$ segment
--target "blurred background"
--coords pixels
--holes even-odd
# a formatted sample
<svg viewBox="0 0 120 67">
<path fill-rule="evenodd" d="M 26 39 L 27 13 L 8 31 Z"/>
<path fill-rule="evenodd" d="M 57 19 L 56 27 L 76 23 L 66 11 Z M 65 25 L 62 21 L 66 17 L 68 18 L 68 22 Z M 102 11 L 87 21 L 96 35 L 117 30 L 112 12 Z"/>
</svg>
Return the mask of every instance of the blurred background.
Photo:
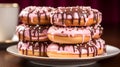
<svg viewBox="0 0 120 67">
<path fill-rule="evenodd" d="M 117 0 L 0 0 L 0 3 L 18 3 L 20 7 L 20 11 L 19 12 L 23 9 L 28 6 L 34 5 L 35 6 L 50 6 L 54 7 L 65 6 L 78 6 L 76 5 L 83 6 L 91 6 L 93 8 L 97 9 L 102 12 L 103 18 L 103 19 L 102 23 L 101 23 L 104 28 L 104 32 L 102 38 L 106 40 L 107 44 L 111 44 L 118 45 L 120 43 L 119 39 L 120 41 L 120 35 L 119 37 L 120 31 L 119 32 L 120 22 L 120 18 L 119 20 L 120 16 L 120 9 L 118 5 L 119 5 L 119 1 Z M 18 22 L 19 25 L 21 22 Z"/>
<path fill-rule="evenodd" d="M 116 0 L 0 0 L 0 3 L 18 3 L 19 5 L 19 12 L 23 9 L 28 6 L 49 6 L 53 7 L 66 6 L 91 6 L 93 8 L 97 9 L 102 12 L 102 17 L 103 15 L 102 19 L 103 19 L 101 23 L 101 24 L 104 28 L 104 29 L 102 37 L 106 42 L 106 44 L 109 44 L 117 47 L 120 48 L 120 29 L 119 31 L 120 23 L 120 6 L 119 8 L 120 1 Z M 9 54 L 5 51 L 1 50 L 3 47 L 8 47 L 8 45 L 13 45 L 13 43 L 7 43 L 7 45 L 3 43 L 4 44 L 3 46 L 1 42 L 0 45 L 0 67 L 2 66 L 3 67 L 34 67 L 32 66 L 36 67 L 38 66 L 33 65 L 31 66 L 28 62 L 28 65 L 26 61 L 21 61 L 21 58 L 19 58 L 15 56 Z M 113 58 L 102 61 L 99 61 L 98 64 L 100 65 L 96 66 L 89 66 L 92 67 L 120 67 L 120 59 L 119 61 L 120 57 L 120 53 L 119 55 Z M 20 22 L 18 22 L 18 25 L 22 23 Z M 15 42 L 14 46 L 16 44 Z"/>
</svg>

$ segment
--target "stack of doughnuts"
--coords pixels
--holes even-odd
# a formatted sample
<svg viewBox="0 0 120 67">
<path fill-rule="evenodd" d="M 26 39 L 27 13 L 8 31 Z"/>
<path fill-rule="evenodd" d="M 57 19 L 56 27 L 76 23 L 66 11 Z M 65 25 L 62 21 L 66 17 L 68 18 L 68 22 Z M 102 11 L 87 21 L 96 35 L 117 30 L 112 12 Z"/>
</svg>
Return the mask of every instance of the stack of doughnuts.
<svg viewBox="0 0 120 67">
<path fill-rule="evenodd" d="M 77 6 L 73 7 L 58 7 L 53 13 L 52 11 L 51 18 L 51 22 L 52 26 L 49 28 L 48 33 L 48 37 L 53 43 L 49 44 L 47 50 L 47 54 L 49 57 L 66 58 L 75 58 L 92 57 L 97 56 L 105 53 L 105 41 L 100 38 L 102 34 L 103 29 L 100 24 L 102 19 L 102 13 L 100 12 L 96 9 L 92 9 L 91 7 L 81 6 Z"/>
<path fill-rule="evenodd" d="M 46 57 L 46 56 L 50 57 L 65 58 L 78 58 L 89 57 L 93 57 L 104 54 L 105 52 L 105 41 L 102 39 L 101 38 L 102 32 L 103 34 L 103 29 L 100 24 L 102 20 L 102 13 L 96 9 L 92 9 L 91 7 L 87 6 L 82 6 L 64 7 L 59 7 L 55 8 L 51 7 L 45 7 L 33 6 L 29 6 L 24 9 L 21 12 L 19 16 L 20 20 L 23 24 L 19 25 L 16 30 L 19 38 L 18 48 L 18 52 L 21 54 L 26 55 L 38 56 L 42 56 Z"/>
<path fill-rule="evenodd" d="M 50 43 L 48 38 L 47 36 L 47 32 L 50 26 L 50 15 L 52 10 L 53 12 L 54 8 L 50 7 L 41 7 L 33 6 L 29 6 L 27 7 L 21 11 L 20 16 L 19 14 L 20 21 L 24 24 L 18 25 L 16 31 L 17 29 L 17 34 L 19 38 L 18 49 L 19 53 L 25 55 L 40 56 L 47 56 L 46 53 L 48 44 Z"/>
</svg>

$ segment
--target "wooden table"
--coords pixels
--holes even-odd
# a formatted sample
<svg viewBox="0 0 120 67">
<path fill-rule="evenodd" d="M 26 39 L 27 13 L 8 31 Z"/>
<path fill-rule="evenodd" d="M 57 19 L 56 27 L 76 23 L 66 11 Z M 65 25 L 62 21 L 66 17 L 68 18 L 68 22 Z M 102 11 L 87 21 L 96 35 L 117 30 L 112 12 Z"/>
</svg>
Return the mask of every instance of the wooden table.
<svg viewBox="0 0 120 67">
<path fill-rule="evenodd" d="M 0 67 L 44 67 L 46 66 L 41 66 L 33 64 L 32 64 L 28 61 L 22 58 L 14 56 L 8 53 L 5 49 L 7 47 L 11 45 L 17 44 L 15 43 L 6 43 L 8 44 L 3 43 L 1 44 L 0 45 Z M 119 37 L 120 31 L 118 30 L 119 28 L 118 29 L 119 26 L 114 25 L 112 26 L 105 26 L 104 29 L 104 33 L 102 37 L 106 42 L 106 43 L 116 47 L 120 48 L 120 35 Z M 99 61 L 95 64 L 87 66 L 84 67 L 120 67 L 120 54 L 117 54 L 119 55 L 110 58 Z"/>
</svg>

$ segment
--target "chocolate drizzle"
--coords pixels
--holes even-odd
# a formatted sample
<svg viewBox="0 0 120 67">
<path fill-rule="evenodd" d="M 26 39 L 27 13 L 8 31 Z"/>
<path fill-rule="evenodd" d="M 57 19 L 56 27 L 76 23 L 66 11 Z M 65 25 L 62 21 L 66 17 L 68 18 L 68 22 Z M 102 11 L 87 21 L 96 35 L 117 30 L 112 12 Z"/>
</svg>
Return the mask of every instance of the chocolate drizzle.
<svg viewBox="0 0 120 67">
<path fill-rule="evenodd" d="M 81 15 L 80 14 L 81 10 L 79 8 L 77 12 L 79 17 L 78 18 L 78 22 L 79 26 L 80 24 L 81 20 L 80 22 L 81 18 L 80 19 Z"/>
<path fill-rule="evenodd" d="M 29 12 L 27 16 L 27 22 L 29 25 L 30 21 L 30 17 L 29 16 L 34 10 L 29 9 Z"/>
<path fill-rule="evenodd" d="M 27 18 L 27 23 L 29 24 L 30 23 L 29 20 L 29 14 L 31 13 L 28 13 Z"/>
<path fill-rule="evenodd" d="M 45 10 L 43 10 L 43 12 L 45 15 L 45 19 L 48 20 L 48 18 Z"/>
<path fill-rule="evenodd" d="M 95 23 L 98 22 L 98 13 L 94 11 L 93 10 L 93 15 L 94 17 L 93 18 Z"/>
<path fill-rule="evenodd" d="M 18 38 L 20 42 L 20 33 L 18 33 Z"/>
<path fill-rule="evenodd" d="M 81 46 L 82 48 L 81 44 L 77 44 L 77 48 L 79 52 L 79 57 L 81 57 L 82 53 L 82 51 Z"/>
<path fill-rule="evenodd" d="M 64 12 L 60 15 L 62 15 L 62 25 L 64 21 L 64 13 L 66 12 Z"/>
<path fill-rule="evenodd" d="M 23 43 L 25 41 L 25 37 L 24 33 L 25 35 L 25 30 L 23 30 L 23 34 L 22 39 L 23 37 Z M 20 33 L 19 32 L 19 34 L 20 34 Z M 20 36 L 19 37 L 20 39 Z"/>
<path fill-rule="evenodd" d="M 38 21 L 39 25 L 40 23 L 40 19 L 41 17 L 39 11 L 37 13 Z"/>
<path fill-rule="evenodd" d="M 58 49 L 59 51 L 61 47 L 63 51 L 65 47 L 66 46 L 62 44 L 62 46 L 59 46 Z"/>
</svg>

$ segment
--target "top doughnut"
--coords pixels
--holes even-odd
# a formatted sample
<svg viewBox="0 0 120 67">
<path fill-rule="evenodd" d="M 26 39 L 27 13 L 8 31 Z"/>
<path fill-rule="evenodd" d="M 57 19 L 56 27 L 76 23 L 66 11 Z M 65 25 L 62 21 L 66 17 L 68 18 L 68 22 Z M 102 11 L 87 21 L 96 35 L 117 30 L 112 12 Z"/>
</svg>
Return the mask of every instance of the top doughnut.
<svg viewBox="0 0 120 67">
<path fill-rule="evenodd" d="M 102 19 L 102 13 L 100 12 L 96 9 L 92 9 L 91 7 L 87 6 L 76 6 L 72 7 L 58 7 L 56 11 L 55 9 L 55 11 L 51 13 L 51 24 L 59 26 L 88 26 L 98 23 L 100 23 Z"/>
<path fill-rule="evenodd" d="M 29 6 L 27 7 L 20 12 L 19 17 L 21 22 L 25 24 L 32 25 L 37 25 L 35 24 L 44 25 L 49 25 L 50 23 L 50 14 L 52 10 L 53 12 L 54 8 L 50 7 L 41 7 L 33 6 Z"/>
</svg>

